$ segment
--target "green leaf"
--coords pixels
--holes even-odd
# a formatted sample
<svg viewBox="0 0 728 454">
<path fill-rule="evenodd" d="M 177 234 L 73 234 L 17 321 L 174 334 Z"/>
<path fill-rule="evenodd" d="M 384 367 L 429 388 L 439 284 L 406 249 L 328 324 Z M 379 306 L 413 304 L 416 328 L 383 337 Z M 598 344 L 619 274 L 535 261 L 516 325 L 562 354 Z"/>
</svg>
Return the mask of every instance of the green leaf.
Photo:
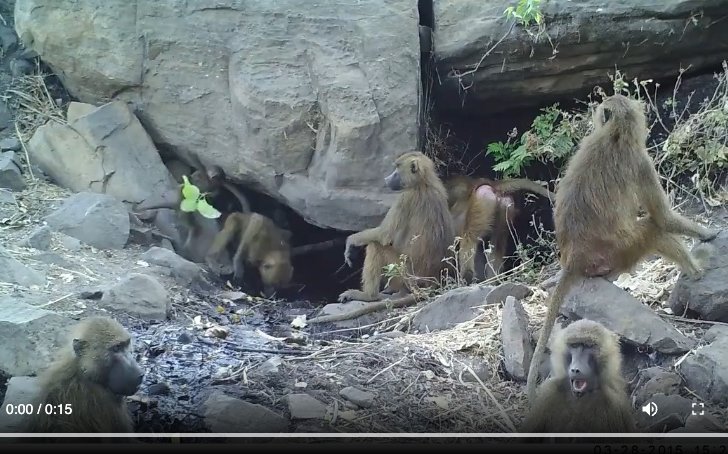
<svg viewBox="0 0 728 454">
<path fill-rule="evenodd" d="M 197 211 L 203 216 L 207 218 L 214 219 L 220 217 L 221 213 L 211 205 L 202 197 L 197 203 Z"/>
<path fill-rule="evenodd" d="M 197 200 L 200 195 L 200 190 L 195 185 L 191 184 L 187 176 L 183 174 L 183 179 L 182 194 L 184 199 Z"/>
<path fill-rule="evenodd" d="M 493 166 L 493 170 L 497 172 L 507 172 L 511 167 L 512 163 L 508 161 L 503 161 Z"/>
<path fill-rule="evenodd" d="M 190 199 L 186 198 L 181 201 L 180 206 L 181 211 L 186 212 L 193 212 L 197 210 L 197 207 L 198 203 L 196 199 Z"/>
</svg>

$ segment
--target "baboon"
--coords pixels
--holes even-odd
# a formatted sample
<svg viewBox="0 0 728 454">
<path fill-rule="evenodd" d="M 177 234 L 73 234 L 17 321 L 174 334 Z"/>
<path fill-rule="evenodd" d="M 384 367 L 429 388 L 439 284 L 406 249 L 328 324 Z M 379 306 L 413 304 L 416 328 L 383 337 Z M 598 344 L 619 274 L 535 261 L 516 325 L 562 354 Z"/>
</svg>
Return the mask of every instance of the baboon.
<svg viewBox="0 0 728 454">
<path fill-rule="evenodd" d="M 551 374 L 548 380 L 541 384 L 530 411 L 520 430 L 525 433 L 590 433 L 632 432 L 636 430 L 632 408 L 626 390 L 626 384 L 621 375 L 621 356 L 618 336 L 597 322 L 583 319 L 572 323 L 556 335 L 551 350 Z"/>
<path fill-rule="evenodd" d="M 500 272 L 509 238 L 510 226 L 518 215 L 519 211 L 512 196 L 515 191 L 529 191 L 553 200 L 555 195 L 547 189 L 528 179 L 515 179 L 495 180 L 459 175 L 447 179 L 444 183 L 448 193 L 448 203 L 454 223 L 456 234 L 461 238 L 458 253 L 458 258 L 461 274 L 465 280 L 470 281 L 475 277 L 475 261 L 479 240 L 489 236 L 494 250 L 492 265 L 495 273 Z"/>
<path fill-rule="evenodd" d="M 161 230 L 170 236 L 177 251 L 186 258 L 195 262 L 202 262 L 220 228 L 217 220 L 207 218 L 196 212 L 188 213 L 180 210 L 181 196 L 180 188 L 164 195 L 161 201 L 145 201 L 135 207 L 136 212 L 163 209 L 171 209 L 175 212 L 177 221 L 181 224 L 182 232 L 173 232 L 174 229 L 167 225 L 171 220 L 167 218 L 155 219 Z M 250 205 L 246 197 L 233 185 L 227 181 L 223 170 L 218 166 L 205 168 L 195 155 L 194 160 L 199 167 L 189 175 L 189 181 L 210 198 L 215 199 L 223 188 L 232 193 L 239 202 L 242 212 L 250 212 Z M 184 171 L 190 167 L 178 161 L 171 161 L 170 170 L 182 188 Z M 226 261 L 229 266 L 229 257 Z"/>
<path fill-rule="evenodd" d="M 124 398 L 135 393 L 143 379 L 143 371 L 132 356 L 131 336 L 118 322 L 106 317 L 91 317 L 81 321 L 72 331 L 72 342 L 62 349 L 57 360 L 41 375 L 40 382 L 41 393 L 36 397 L 33 408 L 38 410 L 25 421 L 25 431 L 31 433 L 117 433 L 133 431 L 133 423 Z"/>
<path fill-rule="evenodd" d="M 364 265 L 362 273 L 362 290 L 352 289 L 343 292 L 338 299 L 343 302 L 348 300 L 373 301 L 384 299 L 390 296 L 380 293 L 383 269 L 385 265 L 400 262 L 400 255 L 406 255 L 406 274 L 419 278 L 422 285 L 432 284 L 432 278 L 438 278 L 443 268 L 443 262 L 454 239 L 453 221 L 448 210 L 446 190 L 436 172 L 434 164 L 424 153 L 414 151 L 405 153 L 395 160 L 395 170 L 384 180 L 390 189 L 401 193 L 379 226 L 350 235 L 346 240 L 345 261 L 351 267 L 350 255 L 351 247 L 366 246 Z M 408 290 L 400 278 L 392 278 L 388 287 L 403 296 Z"/>
<path fill-rule="evenodd" d="M 537 366 L 541 361 L 555 320 L 570 287 L 580 278 L 601 276 L 610 277 L 633 268 L 646 254 L 654 252 L 677 263 L 683 271 L 695 278 L 702 276 L 700 266 L 677 235 L 684 235 L 708 241 L 716 237 L 719 232 L 702 226 L 672 210 L 667 195 L 660 184 L 659 176 L 646 149 L 647 127 L 644 106 L 638 101 L 616 94 L 604 100 L 593 113 L 594 130 L 582 140 L 576 153 L 570 160 L 556 193 L 555 214 L 555 233 L 560 254 L 561 276 L 549 302 L 547 313 L 531 364 L 527 382 L 529 399 L 535 395 Z M 647 213 L 644 217 L 638 217 L 640 207 Z"/>
<path fill-rule="evenodd" d="M 207 254 L 206 260 L 211 269 L 217 269 L 220 264 L 220 256 L 227 254 L 227 249 L 230 244 L 235 244 L 235 250 L 232 262 L 234 276 L 234 280 L 239 283 L 243 282 L 246 266 L 252 266 L 258 270 L 264 293 L 269 296 L 276 290 L 287 287 L 292 279 L 293 269 L 291 263 L 290 232 L 276 226 L 269 218 L 257 213 L 232 213 L 227 218 L 221 231 L 215 238 Z"/>
</svg>

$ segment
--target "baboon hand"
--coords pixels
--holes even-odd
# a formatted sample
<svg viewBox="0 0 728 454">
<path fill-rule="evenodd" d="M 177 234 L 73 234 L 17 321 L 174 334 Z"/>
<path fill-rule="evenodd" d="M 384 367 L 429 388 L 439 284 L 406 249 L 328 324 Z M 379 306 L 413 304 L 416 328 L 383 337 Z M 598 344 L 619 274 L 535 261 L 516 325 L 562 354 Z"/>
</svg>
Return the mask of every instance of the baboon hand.
<svg viewBox="0 0 728 454">
<path fill-rule="evenodd" d="M 352 247 L 351 243 L 347 240 L 345 249 L 344 254 L 344 259 L 346 264 L 351 268 L 353 268 L 353 265 L 351 261 L 351 247 Z"/>
</svg>

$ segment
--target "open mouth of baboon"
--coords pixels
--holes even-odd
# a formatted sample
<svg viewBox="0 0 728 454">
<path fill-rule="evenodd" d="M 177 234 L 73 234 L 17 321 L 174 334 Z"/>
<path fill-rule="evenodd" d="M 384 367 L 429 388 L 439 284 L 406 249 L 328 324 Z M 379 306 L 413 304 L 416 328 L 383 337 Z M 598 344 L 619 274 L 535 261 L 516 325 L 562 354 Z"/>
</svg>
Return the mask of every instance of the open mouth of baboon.
<svg viewBox="0 0 728 454">
<path fill-rule="evenodd" d="M 571 380 L 571 385 L 572 391 L 577 397 L 581 397 L 585 392 L 587 389 L 588 384 L 587 380 L 581 379 L 573 379 L 575 380 Z"/>
</svg>

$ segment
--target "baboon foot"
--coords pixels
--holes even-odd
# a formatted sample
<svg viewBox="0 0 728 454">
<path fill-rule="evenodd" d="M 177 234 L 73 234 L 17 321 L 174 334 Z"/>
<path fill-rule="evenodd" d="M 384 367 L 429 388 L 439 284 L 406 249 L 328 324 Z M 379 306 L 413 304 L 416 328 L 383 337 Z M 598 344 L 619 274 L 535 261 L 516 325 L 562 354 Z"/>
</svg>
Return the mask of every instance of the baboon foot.
<svg viewBox="0 0 728 454">
<path fill-rule="evenodd" d="M 342 303 L 353 300 L 368 302 L 380 300 L 380 295 L 378 294 L 373 296 L 366 293 L 360 290 L 354 289 L 349 289 L 339 295 L 338 302 Z"/>
<path fill-rule="evenodd" d="M 722 229 L 707 229 L 704 233 L 700 238 L 701 241 L 706 242 L 714 240 L 717 236 L 721 233 Z"/>
</svg>

